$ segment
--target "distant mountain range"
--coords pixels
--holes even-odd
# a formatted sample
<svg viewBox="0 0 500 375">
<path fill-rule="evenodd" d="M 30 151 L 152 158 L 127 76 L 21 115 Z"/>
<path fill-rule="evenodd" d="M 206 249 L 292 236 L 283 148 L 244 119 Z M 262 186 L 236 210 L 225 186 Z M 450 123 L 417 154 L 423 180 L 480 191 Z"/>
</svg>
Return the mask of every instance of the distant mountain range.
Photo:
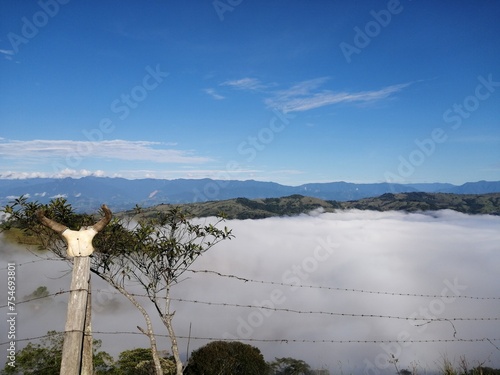
<svg viewBox="0 0 500 375">
<path fill-rule="evenodd" d="M 35 178 L 31 179 L 0 179 L 0 205 L 3 206 L 13 199 L 22 195 L 29 196 L 31 200 L 46 203 L 57 197 L 65 197 L 77 211 L 86 212 L 96 210 L 103 202 L 116 211 L 129 209 L 137 205 L 148 207 L 164 203 L 190 203 L 227 200 L 237 198 L 255 199 L 260 198 L 276 198 L 294 195 L 308 196 L 327 201 L 353 201 L 365 198 L 377 197 L 386 194 L 421 192 L 431 193 L 475 194 L 500 193 L 500 181 L 489 181 L 469 182 L 459 186 L 445 183 L 407 184 L 376 183 L 362 184 L 343 182 L 313 183 L 296 186 L 287 186 L 272 182 L 200 179 L 176 179 L 172 180 L 148 179 L 129 180 L 121 178 L 84 177 L 79 179 L 68 178 L 58 179 Z"/>
</svg>

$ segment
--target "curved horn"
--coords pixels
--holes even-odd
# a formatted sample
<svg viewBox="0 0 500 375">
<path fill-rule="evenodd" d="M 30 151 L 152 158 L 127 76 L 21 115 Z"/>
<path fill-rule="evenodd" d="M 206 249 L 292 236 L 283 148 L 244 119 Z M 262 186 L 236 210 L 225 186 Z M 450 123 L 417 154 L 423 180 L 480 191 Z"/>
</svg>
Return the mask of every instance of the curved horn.
<svg viewBox="0 0 500 375">
<path fill-rule="evenodd" d="M 37 216 L 40 222 L 44 225 L 60 234 L 65 231 L 65 230 L 69 228 L 65 226 L 52 220 L 45 217 L 44 212 L 43 210 L 38 210 L 37 212 Z"/>
<path fill-rule="evenodd" d="M 111 221 L 112 217 L 112 213 L 110 209 L 104 204 L 101 207 L 105 215 L 102 219 L 95 224 L 94 224 L 92 228 L 97 232 L 99 232 Z"/>
</svg>

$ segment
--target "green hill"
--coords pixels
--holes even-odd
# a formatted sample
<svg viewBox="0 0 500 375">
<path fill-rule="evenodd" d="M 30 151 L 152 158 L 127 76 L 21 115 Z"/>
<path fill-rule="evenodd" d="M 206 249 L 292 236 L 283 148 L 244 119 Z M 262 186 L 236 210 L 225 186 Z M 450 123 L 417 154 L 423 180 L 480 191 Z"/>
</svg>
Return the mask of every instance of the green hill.
<svg viewBox="0 0 500 375">
<path fill-rule="evenodd" d="M 485 214 L 500 215 L 500 193 L 486 194 L 479 195 L 467 194 L 423 193 L 419 192 L 414 192 L 410 193 L 386 194 L 379 197 L 362 199 L 357 201 L 343 202 L 342 208 L 352 208 L 366 210 L 372 210 L 385 211 L 394 210 L 410 212 L 423 211 L 432 211 L 445 209 L 449 209 L 464 213 L 473 214 Z"/>
<path fill-rule="evenodd" d="M 479 195 L 467 194 L 423 193 L 413 191 L 412 193 L 384 194 L 378 197 L 345 202 L 327 201 L 316 198 L 299 195 L 295 195 L 279 198 L 253 199 L 241 198 L 227 200 L 177 205 L 161 204 L 155 207 L 144 209 L 142 215 L 148 216 L 155 210 L 168 210 L 174 206 L 181 207 L 186 210 L 192 215 L 198 217 L 204 217 L 213 216 L 224 213 L 228 219 L 258 219 L 276 216 L 292 216 L 320 209 L 325 212 L 334 212 L 340 210 L 351 209 L 385 211 L 395 210 L 408 212 L 429 211 L 448 209 L 470 214 L 483 214 L 500 215 L 500 193 L 484 194 Z M 132 214 L 130 210 L 125 213 Z"/>
</svg>

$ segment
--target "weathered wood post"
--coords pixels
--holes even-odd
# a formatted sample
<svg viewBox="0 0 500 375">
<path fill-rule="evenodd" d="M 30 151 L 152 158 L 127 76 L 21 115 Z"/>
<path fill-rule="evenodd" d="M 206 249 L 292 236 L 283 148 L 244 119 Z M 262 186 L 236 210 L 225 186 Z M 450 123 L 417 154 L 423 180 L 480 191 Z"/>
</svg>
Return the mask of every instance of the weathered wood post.
<svg viewBox="0 0 500 375">
<path fill-rule="evenodd" d="M 72 276 L 65 329 L 60 374 L 82 374 L 83 370 L 82 365 L 84 337 L 87 311 L 87 302 L 89 290 L 90 266 L 90 260 L 89 256 L 84 256 L 80 257 L 75 257 L 73 267 Z"/>
<path fill-rule="evenodd" d="M 86 308 L 85 325 L 83 341 L 82 369 L 81 375 L 93 375 L 93 340 L 91 328 L 91 288 L 90 277 L 89 282 Z"/>
<path fill-rule="evenodd" d="M 92 375 L 92 338 L 90 334 L 91 309 L 90 302 L 90 256 L 94 250 L 92 243 L 93 237 L 111 221 L 112 214 L 107 205 L 101 206 L 106 216 L 91 227 L 83 227 L 78 231 L 72 230 L 65 226 L 45 217 L 42 211 L 37 212 L 38 217 L 42 224 L 52 229 L 61 235 L 67 244 L 67 255 L 74 258 L 71 284 L 64 338 L 60 375 Z"/>
</svg>

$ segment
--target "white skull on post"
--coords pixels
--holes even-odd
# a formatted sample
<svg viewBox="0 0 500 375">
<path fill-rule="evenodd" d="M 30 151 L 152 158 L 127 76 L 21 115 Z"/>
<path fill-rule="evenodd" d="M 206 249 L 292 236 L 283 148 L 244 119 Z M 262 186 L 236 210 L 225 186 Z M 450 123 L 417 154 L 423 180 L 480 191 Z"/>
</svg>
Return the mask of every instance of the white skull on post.
<svg viewBox="0 0 500 375">
<path fill-rule="evenodd" d="M 88 256 L 92 254 L 94 250 L 92 243 L 94 236 L 106 226 L 111 220 L 112 214 L 108 207 L 103 204 L 102 209 L 105 215 L 102 219 L 92 226 L 88 227 L 83 227 L 78 231 L 69 229 L 68 227 L 45 217 L 43 211 L 38 211 L 37 215 L 42 224 L 52 229 L 61 235 L 67 244 L 67 255 L 70 257 L 79 257 Z"/>
</svg>

